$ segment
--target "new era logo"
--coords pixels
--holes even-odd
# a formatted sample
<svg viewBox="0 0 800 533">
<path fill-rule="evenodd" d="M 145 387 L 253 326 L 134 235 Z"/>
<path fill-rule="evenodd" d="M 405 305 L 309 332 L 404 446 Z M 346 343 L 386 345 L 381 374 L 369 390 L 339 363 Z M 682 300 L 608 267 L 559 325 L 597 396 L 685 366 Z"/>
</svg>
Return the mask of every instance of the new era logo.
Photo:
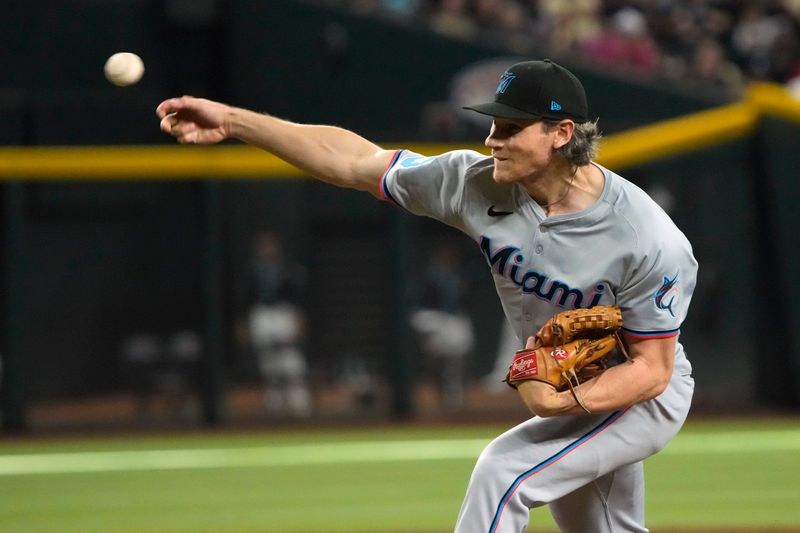
<svg viewBox="0 0 800 533">
<path fill-rule="evenodd" d="M 555 111 L 560 111 L 561 109 L 561 105 L 557 102 L 555 100 L 551 100 L 550 106 L 550 110 Z"/>
</svg>

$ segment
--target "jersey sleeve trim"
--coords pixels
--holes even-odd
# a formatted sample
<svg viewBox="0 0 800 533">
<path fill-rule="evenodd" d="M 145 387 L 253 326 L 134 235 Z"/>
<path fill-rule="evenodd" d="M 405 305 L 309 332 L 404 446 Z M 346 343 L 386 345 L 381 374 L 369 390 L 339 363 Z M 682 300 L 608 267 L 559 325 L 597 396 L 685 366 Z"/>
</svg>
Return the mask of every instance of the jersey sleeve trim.
<svg viewBox="0 0 800 533">
<path fill-rule="evenodd" d="M 397 162 L 403 150 L 396 150 L 391 159 L 381 178 L 380 185 L 380 189 L 383 200 L 390 201 L 398 206 L 400 204 L 394 199 L 389 190 L 387 184 L 387 177 L 389 172 Z"/>
<path fill-rule="evenodd" d="M 680 333 L 680 328 L 672 330 L 651 332 L 646 332 L 628 329 L 629 328 L 622 328 L 624 332 L 630 336 L 635 338 L 646 339 L 653 339 L 668 338 L 676 336 Z"/>
</svg>

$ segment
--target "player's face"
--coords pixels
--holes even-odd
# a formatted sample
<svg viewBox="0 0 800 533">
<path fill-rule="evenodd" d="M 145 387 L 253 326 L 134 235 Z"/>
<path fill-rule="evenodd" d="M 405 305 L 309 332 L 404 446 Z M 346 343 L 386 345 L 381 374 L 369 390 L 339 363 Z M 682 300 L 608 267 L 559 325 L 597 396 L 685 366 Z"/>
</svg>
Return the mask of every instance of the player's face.
<svg viewBox="0 0 800 533">
<path fill-rule="evenodd" d="M 490 148 L 494 159 L 494 180 L 499 183 L 509 183 L 522 181 L 528 178 L 535 178 L 551 161 L 554 148 L 557 147 L 557 139 L 556 128 L 546 128 L 544 122 L 540 120 L 529 120 L 511 119 L 496 117 L 493 122 L 489 135 L 485 141 L 485 145 Z"/>
</svg>

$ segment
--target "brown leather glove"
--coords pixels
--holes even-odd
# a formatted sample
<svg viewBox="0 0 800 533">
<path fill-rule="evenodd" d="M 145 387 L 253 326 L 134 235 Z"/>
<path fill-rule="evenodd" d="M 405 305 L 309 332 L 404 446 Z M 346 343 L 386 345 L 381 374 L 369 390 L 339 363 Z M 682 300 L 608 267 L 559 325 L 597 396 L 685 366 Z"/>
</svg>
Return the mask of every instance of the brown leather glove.
<svg viewBox="0 0 800 533">
<path fill-rule="evenodd" d="M 514 357 L 505 381 L 515 389 L 520 382 L 531 380 L 536 380 L 548 383 L 560 391 L 565 390 L 572 384 L 580 383 L 578 374 L 588 365 L 592 365 L 589 370 L 596 375 L 603 370 L 602 360 L 610 354 L 617 346 L 617 340 L 612 334 L 598 339 L 581 339 L 570 342 L 560 347 L 548 346 L 517 351 Z"/>
<path fill-rule="evenodd" d="M 510 386 L 516 389 L 519 383 L 529 380 L 541 381 L 549 384 L 559 391 L 569 389 L 583 409 L 589 411 L 574 387 L 601 374 L 608 368 L 610 356 L 615 353 L 617 347 L 627 357 L 626 352 L 618 333 L 623 324 L 620 309 L 614 306 L 596 306 L 592 308 L 565 311 L 552 317 L 535 335 L 533 347 L 517 351 L 513 359 L 505 380 Z"/>
<path fill-rule="evenodd" d="M 564 311 L 553 316 L 535 335 L 536 346 L 558 346 L 579 338 L 590 338 L 594 339 L 614 334 L 622 327 L 622 317 L 619 308 L 615 306 L 597 306 L 590 308 Z"/>
</svg>

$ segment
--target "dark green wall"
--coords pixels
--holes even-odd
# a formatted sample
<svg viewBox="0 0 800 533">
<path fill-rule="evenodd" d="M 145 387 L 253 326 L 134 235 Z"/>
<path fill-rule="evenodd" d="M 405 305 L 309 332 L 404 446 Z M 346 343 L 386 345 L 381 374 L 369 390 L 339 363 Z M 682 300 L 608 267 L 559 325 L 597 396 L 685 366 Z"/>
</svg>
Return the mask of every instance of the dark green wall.
<svg viewBox="0 0 800 533">
<path fill-rule="evenodd" d="M 758 346 L 753 355 L 759 360 L 758 387 L 761 397 L 777 403 L 799 405 L 800 401 L 800 318 L 794 307 L 800 294 L 800 222 L 797 205 L 800 194 L 798 171 L 800 167 L 800 153 L 797 140 L 800 136 L 800 128 L 797 123 L 766 116 L 754 141 L 756 148 L 753 170 L 755 176 L 752 193 L 757 202 L 753 207 L 758 213 L 762 231 L 759 235 L 759 246 L 755 249 L 759 259 L 758 280 L 759 297 L 756 301 L 759 312 L 757 339 L 764 341 L 764 345 Z"/>
</svg>

